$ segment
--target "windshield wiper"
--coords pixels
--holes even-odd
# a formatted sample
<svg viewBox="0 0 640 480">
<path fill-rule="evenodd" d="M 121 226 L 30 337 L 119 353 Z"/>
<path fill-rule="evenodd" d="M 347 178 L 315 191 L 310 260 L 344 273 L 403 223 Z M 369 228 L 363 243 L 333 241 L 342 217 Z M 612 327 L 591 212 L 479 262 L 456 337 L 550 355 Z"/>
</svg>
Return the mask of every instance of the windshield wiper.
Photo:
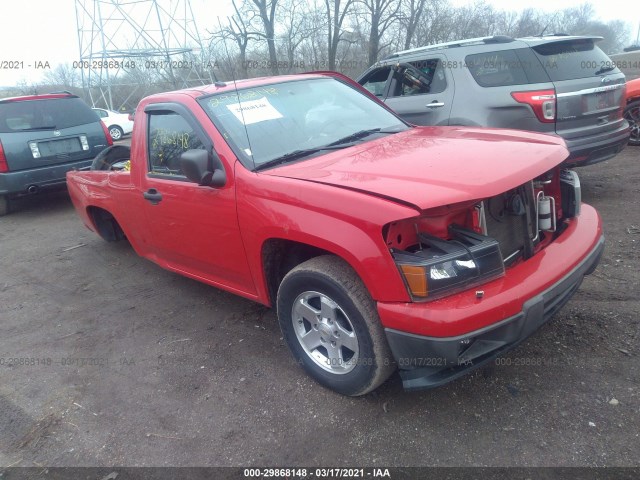
<svg viewBox="0 0 640 480">
<path fill-rule="evenodd" d="M 21 129 L 16 130 L 18 131 L 30 131 L 49 130 L 55 130 L 56 128 L 55 124 L 54 126 L 44 126 L 27 128 Z"/>
<path fill-rule="evenodd" d="M 362 130 L 346 136 L 327 145 L 313 148 L 296 150 L 256 166 L 253 171 L 258 171 L 302 158 L 321 151 L 341 149 L 349 147 L 355 141 L 375 133 L 392 134 L 401 131 L 393 129 L 389 130 L 380 128 L 373 128 L 375 129 Z"/>
<path fill-rule="evenodd" d="M 329 144 L 329 146 L 342 145 L 340 144 L 348 143 L 364 138 L 375 133 L 391 134 L 400 132 L 398 130 L 393 130 L 378 128 L 372 128 L 374 129 L 361 130 L 337 140 Z"/>
<path fill-rule="evenodd" d="M 324 150 L 335 150 L 345 148 L 350 145 L 334 145 L 330 144 L 325 146 L 296 150 L 260 164 L 255 167 L 253 171 L 258 171 L 302 158 Z"/>
<path fill-rule="evenodd" d="M 596 70 L 595 75 L 599 75 L 613 70 L 617 67 L 613 66 L 606 66 L 608 67 L 603 67 L 597 71 Z"/>
</svg>

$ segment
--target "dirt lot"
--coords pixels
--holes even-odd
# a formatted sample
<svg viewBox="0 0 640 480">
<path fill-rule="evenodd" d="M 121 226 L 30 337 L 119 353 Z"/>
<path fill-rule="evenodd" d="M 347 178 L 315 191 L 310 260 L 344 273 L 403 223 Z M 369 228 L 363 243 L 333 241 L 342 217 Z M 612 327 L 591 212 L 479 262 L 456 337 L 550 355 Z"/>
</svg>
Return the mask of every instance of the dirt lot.
<svg viewBox="0 0 640 480">
<path fill-rule="evenodd" d="M 631 147 L 611 162 L 580 169 L 584 200 L 596 206 L 603 216 L 608 245 L 600 266 L 553 321 L 495 365 L 439 389 L 405 394 L 396 375 L 377 391 L 362 398 L 345 398 L 316 385 L 292 360 L 279 331 L 274 313 L 253 303 L 168 272 L 136 256 L 127 243 L 107 244 L 82 226 L 65 193 L 28 198 L 17 203 L 15 212 L 0 219 L 0 466 L 138 465 L 143 466 L 263 465 L 438 466 L 636 466 L 640 464 L 640 354 L 639 341 L 640 149 Z"/>
</svg>

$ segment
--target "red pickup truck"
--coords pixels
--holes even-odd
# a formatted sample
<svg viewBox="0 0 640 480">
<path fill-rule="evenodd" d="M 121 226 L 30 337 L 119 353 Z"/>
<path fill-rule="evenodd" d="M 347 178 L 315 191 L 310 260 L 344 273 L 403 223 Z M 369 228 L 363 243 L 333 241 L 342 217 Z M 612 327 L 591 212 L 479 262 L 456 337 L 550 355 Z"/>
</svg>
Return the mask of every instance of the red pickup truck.
<svg viewBox="0 0 640 480">
<path fill-rule="evenodd" d="M 604 242 L 598 212 L 580 201 L 580 183 L 575 173 L 558 167 L 569 154 L 560 138 L 530 132 L 460 127 L 417 127 L 407 124 L 358 85 L 339 74 L 319 73 L 248 80 L 154 95 L 140 101 L 130 147 L 109 148 L 97 157 L 91 171 L 71 171 L 67 177 L 71 198 L 85 225 L 109 241 L 127 238 L 137 253 L 165 268 L 278 309 L 279 326 L 296 360 L 320 383 L 345 395 L 362 395 L 375 389 L 398 368 L 406 390 L 438 386 L 486 363 L 524 340 L 565 304 L 599 260 Z"/>
</svg>

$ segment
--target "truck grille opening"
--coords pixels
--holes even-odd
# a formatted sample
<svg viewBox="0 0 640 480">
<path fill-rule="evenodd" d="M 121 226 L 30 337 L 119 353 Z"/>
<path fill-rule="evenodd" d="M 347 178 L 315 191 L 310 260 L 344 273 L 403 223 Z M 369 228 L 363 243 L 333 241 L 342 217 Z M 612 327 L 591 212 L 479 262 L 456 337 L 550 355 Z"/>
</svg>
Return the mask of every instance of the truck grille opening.
<svg viewBox="0 0 640 480">
<path fill-rule="evenodd" d="M 521 257 L 528 258 L 532 255 L 533 246 L 538 240 L 536 228 L 536 207 L 533 184 L 531 182 L 488 199 L 482 202 L 481 210 L 484 216 L 484 224 L 487 235 L 497 240 L 506 266 L 511 264 Z"/>
</svg>

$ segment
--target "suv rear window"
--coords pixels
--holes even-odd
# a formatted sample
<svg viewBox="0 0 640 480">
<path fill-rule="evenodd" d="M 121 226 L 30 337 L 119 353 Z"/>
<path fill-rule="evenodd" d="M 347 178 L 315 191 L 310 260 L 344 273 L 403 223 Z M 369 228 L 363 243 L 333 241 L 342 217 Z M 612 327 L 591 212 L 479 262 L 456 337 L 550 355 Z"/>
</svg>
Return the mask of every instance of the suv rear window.
<svg viewBox="0 0 640 480">
<path fill-rule="evenodd" d="M 62 129 L 97 122 L 99 118 L 79 97 L 15 101 L 0 103 L 0 133 L 45 129 Z"/>
<path fill-rule="evenodd" d="M 469 55 L 465 57 L 465 62 L 473 77 L 480 86 L 487 87 L 494 87 L 549 82 L 550 80 L 539 61 L 529 48 L 521 48 L 523 49 L 503 50 Z"/>
<path fill-rule="evenodd" d="M 561 81 L 589 77 L 618 70 L 606 54 L 589 39 L 575 39 L 566 41 L 553 42 L 533 47 L 534 51 L 542 63 L 547 72 L 553 81 Z"/>
</svg>

